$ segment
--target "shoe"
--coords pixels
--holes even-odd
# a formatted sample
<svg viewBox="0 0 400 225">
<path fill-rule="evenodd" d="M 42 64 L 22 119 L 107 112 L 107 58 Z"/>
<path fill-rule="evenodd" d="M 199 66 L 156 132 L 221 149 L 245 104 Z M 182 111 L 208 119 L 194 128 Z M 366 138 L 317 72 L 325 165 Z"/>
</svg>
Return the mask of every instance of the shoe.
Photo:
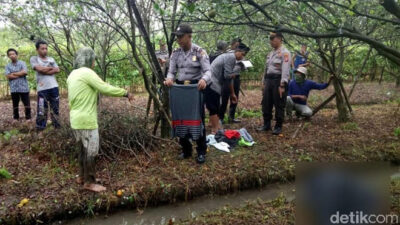
<svg viewBox="0 0 400 225">
<path fill-rule="evenodd" d="M 192 157 L 192 155 L 188 155 L 183 153 L 180 153 L 178 157 L 178 160 L 182 160 L 187 159 Z"/>
<path fill-rule="evenodd" d="M 230 123 L 241 123 L 241 121 L 237 119 L 231 118 L 229 118 L 228 121 Z"/>
<path fill-rule="evenodd" d="M 271 127 L 270 122 L 264 122 L 264 125 L 261 127 L 257 128 L 257 131 L 270 131 L 271 129 Z"/>
<path fill-rule="evenodd" d="M 274 135 L 278 135 L 282 133 L 282 127 L 280 126 L 275 126 L 273 131 L 272 134 Z"/>
<path fill-rule="evenodd" d="M 200 155 L 196 158 L 196 162 L 199 164 L 203 164 L 206 160 L 205 155 Z"/>
</svg>

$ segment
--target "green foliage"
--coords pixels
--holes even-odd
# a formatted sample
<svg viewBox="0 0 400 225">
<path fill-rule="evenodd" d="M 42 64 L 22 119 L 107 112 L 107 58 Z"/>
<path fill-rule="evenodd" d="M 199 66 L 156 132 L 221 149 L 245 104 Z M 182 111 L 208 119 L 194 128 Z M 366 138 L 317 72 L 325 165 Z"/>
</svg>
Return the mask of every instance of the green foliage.
<svg viewBox="0 0 400 225">
<path fill-rule="evenodd" d="M 0 176 L 1 178 L 10 179 L 12 178 L 12 175 L 10 174 L 6 168 L 0 168 Z"/>
<path fill-rule="evenodd" d="M 8 131 L 6 131 L 2 134 L 0 134 L 0 139 L 2 139 L 8 142 L 9 140 L 10 142 L 11 137 L 12 137 L 19 134 L 19 130 L 15 129 Z"/>
<path fill-rule="evenodd" d="M 302 153 L 299 158 L 299 161 L 312 162 L 313 161 L 312 156 L 308 154 L 304 154 Z"/>
<path fill-rule="evenodd" d="M 252 110 L 242 109 L 237 115 L 238 117 L 247 118 L 253 118 L 262 117 L 262 112 L 259 110 Z"/>
<path fill-rule="evenodd" d="M 400 127 L 398 127 L 394 129 L 394 136 L 399 137 L 400 137 Z"/>
</svg>

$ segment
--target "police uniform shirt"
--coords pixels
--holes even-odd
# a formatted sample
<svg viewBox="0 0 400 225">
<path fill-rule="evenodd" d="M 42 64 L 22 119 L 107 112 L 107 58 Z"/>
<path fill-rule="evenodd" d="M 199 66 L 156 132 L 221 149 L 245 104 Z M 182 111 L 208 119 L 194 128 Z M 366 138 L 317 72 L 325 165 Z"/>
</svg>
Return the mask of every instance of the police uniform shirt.
<svg viewBox="0 0 400 225">
<path fill-rule="evenodd" d="M 205 50 L 198 46 L 192 43 L 191 48 L 186 52 L 181 48 L 174 50 L 170 58 L 170 62 L 169 71 L 167 77 L 168 78 L 173 80 L 178 79 L 179 81 L 192 80 L 198 80 L 203 79 L 209 84 L 211 80 L 211 68 L 208 55 Z"/>
<path fill-rule="evenodd" d="M 223 86 L 225 80 L 231 80 L 232 76 L 235 75 L 237 76 L 240 72 L 241 68 L 237 63 L 236 58 L 234 53 L 224 53 L 215 59 L 211 65 L 212 77 L 211 76 L 212 83 L 210 87 L 215 91 L 220 94 L 222 93 L 222 84 Z"/>
<path fill-rule="evenodd" d="M 272 74 L 281 74 L 281 83 L 283 82 L 288 83 L 288 81 L 290 77 L 291 57 L 290 53 L 285 47 L 281 46 L 279 49 L 271 51 L 268 55 L 267 58 L 266 62 L 265 75 Z"/>
<path fill-rule="evenodd" d="M 161 51 L 157 51 L 156 54 L 157 59 L 161 59 L 167 61 L 169 57 L 168 52 L 169 51 L 163 50 L 159 50 Z"/>
</svg>

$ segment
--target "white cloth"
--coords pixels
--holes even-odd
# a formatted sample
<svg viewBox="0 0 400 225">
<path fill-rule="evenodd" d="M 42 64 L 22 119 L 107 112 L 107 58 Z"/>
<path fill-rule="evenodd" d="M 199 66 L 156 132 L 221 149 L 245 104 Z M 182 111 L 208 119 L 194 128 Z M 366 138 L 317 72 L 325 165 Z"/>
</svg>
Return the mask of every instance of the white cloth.
<svg viewBox="0 0 400 225">
<path fill-rule="evenodd" d="M 230 147 L 229 144 L 228 144 L 224 142 L 220 142 L 218 143 L 215 138 L 215 135 L 211 134 L 206 137 L 206 139 L 207 145 L 212 146 L 213 146 L 217 149 L 225 152 L 230 152 L 229 147 Z"/>
<path fill-rule="evenodd" d="M 213 146 L 219 150 L 226 152 L 228 152 L 229 154 L 230 150 L 229 149 L 230 145 L 225 142 L 220 142 L 218 143 L 217 143 L 213 145 L 211 146 Z"/>
</svg>

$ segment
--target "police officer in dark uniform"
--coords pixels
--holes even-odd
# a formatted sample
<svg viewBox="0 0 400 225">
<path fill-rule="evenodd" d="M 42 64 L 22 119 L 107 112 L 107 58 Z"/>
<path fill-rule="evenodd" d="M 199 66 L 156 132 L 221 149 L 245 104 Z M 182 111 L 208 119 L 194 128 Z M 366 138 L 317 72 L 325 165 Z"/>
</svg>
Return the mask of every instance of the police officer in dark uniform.
<svg viewBox="0 0 400 225">
<path fill-rule="evenodd" d="M 204 90 L 211 81 L 211 68 L 208 55 L 205 50 L 191 42 L 192 36 L 192 28 L 188 25 L 181 23 L 174 34 L 177 36 L 177 41 L 180 47 L 171 53 L 169 71 L 164 84 L 170 87 L 176 79 L 176 84 L 198 84 L 198 90 Z M 196 141 L 197 145 L 197 151 L 198 155 L 196 160 L 199 164 L 205 162 L 206 149 L 207 150 L 205 129 L 203 129 L 203 134 L 201 138 Z M 190 158 L 192 153 L 192 145 L 190 139 L 186 138 L 180 138 L 179 142 L 182 147 L 182 152 L 180 156 L 181 159 Z M 203 117 L 202 119 L 204 125 L 204 107 L 201 108 Z M 175 75 L 179 74 L 179 76 Z"/>
<path fill-rule="evenodd" d="M 282 126 L 284 119 L 284 112 L 287 96 L 288 81 L 290 77 L 291 58 L 290 53 L 283 45 L 283 35 L 279 32 L 272 32 L 269 37 L 271 46 L 274 49 L 269 53 L 267 57 L 263 80 L 263 92 L 262 107 L 264 123 L 262 127 L 258 128 L 259 131 L 266 131 L 271 130 L 272 110 L 275 106 L 275 115 L 276 123 L 273 132 L 274 135 L 279 135 L 282 131 Z"/>
<path fill-rule="evenodd" d="M 231 95 L 230 90 L 230 82 L 226 82 L 223 86 L 223 90 L 221 96 L 221 105 L 219 115 L 222 124 L 223 123 L 225 115 L 227 109 L 228 101 L 230 101 L 230 105 L 229 106 L 228 123 L 240 123 L 241 121 L 235 118 L 236 109 L 239 101 L 233 102 L 229 100 Z M 234 92 L 237 98 L 239 98 L 240 86 L 241 82 L 240 77 L 240 72 L 239 72 L 233 81 Z M 243 41 L 239 38 L 234 38 L 231 42 L 231 46 L 229 51 L 227 52 L 234 52 L 237 48 L 242 42 Z M 241 66 L 241 62 L 237 62 L 237 64 Z"/>
</svg>

